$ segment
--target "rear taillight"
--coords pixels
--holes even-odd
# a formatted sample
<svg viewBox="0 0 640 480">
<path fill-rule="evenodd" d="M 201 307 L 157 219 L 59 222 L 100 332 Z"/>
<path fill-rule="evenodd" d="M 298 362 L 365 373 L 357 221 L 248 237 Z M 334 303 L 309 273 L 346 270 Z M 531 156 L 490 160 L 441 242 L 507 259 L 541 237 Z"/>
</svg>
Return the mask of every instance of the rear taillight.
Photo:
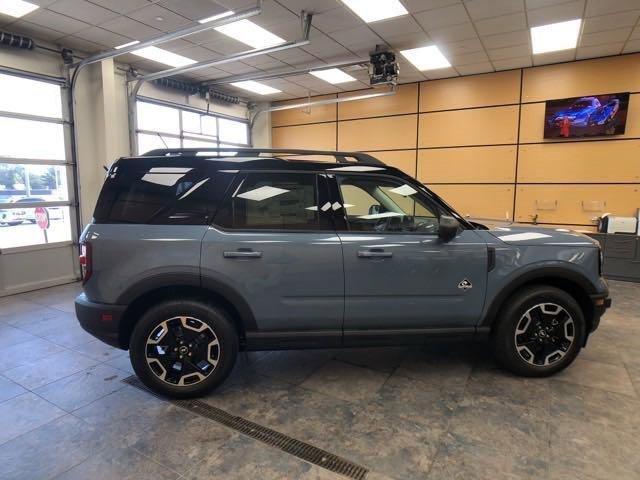
<svg viewBox="0 0 640 480">
<path fill-rule="evenodd" d="M 85 242 L 80 244 L 80 250 L 79 261 L 81 269 L 82 279 L 82 283 L 85 284 L 91 276 L 92 272 L 92 250 L 91 243 Z"/>
</svg>

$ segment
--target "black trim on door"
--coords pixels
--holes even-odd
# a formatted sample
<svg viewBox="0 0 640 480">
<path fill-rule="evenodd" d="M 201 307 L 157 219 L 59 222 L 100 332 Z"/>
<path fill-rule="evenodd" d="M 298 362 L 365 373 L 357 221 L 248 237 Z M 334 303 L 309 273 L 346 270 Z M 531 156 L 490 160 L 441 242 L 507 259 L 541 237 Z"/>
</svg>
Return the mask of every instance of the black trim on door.
<svg viewBox="0 0 640 480">
<path fill-rule="evenodd" d="M 245 350 L 278 350 L 312 348 L 326 348 L 407 345 L 415 345 L 424 343 L 429 340 L 440 339 L 474 339 L 482 334 L 474 327 L 455 327 L 453 328 L 396 329 L 370 330 L 347 330 L 343 332 L 339 330 L 305 331 L 250 331 L 246 332 Z"/>
</svg>

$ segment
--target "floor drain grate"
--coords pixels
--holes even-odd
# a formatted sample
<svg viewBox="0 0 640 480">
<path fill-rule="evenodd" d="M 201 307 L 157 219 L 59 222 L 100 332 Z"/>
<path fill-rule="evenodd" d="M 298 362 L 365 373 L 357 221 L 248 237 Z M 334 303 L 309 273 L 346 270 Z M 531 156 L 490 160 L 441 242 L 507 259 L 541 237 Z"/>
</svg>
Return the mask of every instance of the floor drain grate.
<svg viewBox="0 0 640 480">
<path fill-rule="evenodd" d="M 171 400 L 156 394 L 150 390 L 135 376 L 131 376 L 121 381 L 150 393 L 155 396 L 196 414 L 224 425 L 252 438 L 277 448 L 285 452 L 330 471 L 357 480 L 364 480 L 369 471 L 364 467 L 309 444 L 286 435 L 238 416 L 234 416 L 223 410 L 208 404 L 200 400 Z"/>
</svg>

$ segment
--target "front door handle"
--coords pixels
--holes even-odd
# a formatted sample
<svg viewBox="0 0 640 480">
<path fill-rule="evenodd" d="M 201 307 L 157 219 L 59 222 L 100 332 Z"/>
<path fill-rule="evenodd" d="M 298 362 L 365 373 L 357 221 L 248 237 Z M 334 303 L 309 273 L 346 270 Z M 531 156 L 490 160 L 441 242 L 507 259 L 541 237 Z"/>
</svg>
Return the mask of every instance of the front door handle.
<svg viewBox="0 0 640 480">
<path fill-rule="evenodd" d="M 223 258 L 258 258 L 262 257 L 262 251 L 244 250 L 238 250 L 236 251 L 223 251 Z"/>
<path fill-rule="evenodd" d="M 394 253 L 386 251 L 382 250 L 367 250 L 365 251 L 358 251 L 356 255 L 360 258 L 390 258 L 394 255 L 392 254 Z"/>
</svg>

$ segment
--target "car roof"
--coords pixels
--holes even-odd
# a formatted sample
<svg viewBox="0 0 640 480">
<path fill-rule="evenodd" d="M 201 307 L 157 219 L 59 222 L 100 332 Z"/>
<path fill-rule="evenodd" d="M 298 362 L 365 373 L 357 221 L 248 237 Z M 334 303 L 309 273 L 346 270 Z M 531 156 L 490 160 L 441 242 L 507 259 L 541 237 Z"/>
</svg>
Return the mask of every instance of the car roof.
<svg viewBox="0 0 640 480">
<path fill-rule="evenodd" d="M 120 159 L 128 164 L 133 159 L 139 168 L 168 167 L 189 167 L 212 166 L 217 170 L 281 170 L 310 171 L 359 172 L 363 173 L 372 172 L 381 173 L 385 171 L 396 173 L 401 172 L 394 167 L 388 166 L 373 156 L 359 152 L 350 152 L 286 149 L 222 148 L 224 149 L 171 149 L 155 150 L 143 155 L 134 157 L 124 157 Z M 263 152 L 274 156 L 265 157 L 259 155 Z M 357 161 L 347 161 L 346 158 L 352 158 Z M 321 156 L 322 162 L 316 158 Z"/>
</svg>

